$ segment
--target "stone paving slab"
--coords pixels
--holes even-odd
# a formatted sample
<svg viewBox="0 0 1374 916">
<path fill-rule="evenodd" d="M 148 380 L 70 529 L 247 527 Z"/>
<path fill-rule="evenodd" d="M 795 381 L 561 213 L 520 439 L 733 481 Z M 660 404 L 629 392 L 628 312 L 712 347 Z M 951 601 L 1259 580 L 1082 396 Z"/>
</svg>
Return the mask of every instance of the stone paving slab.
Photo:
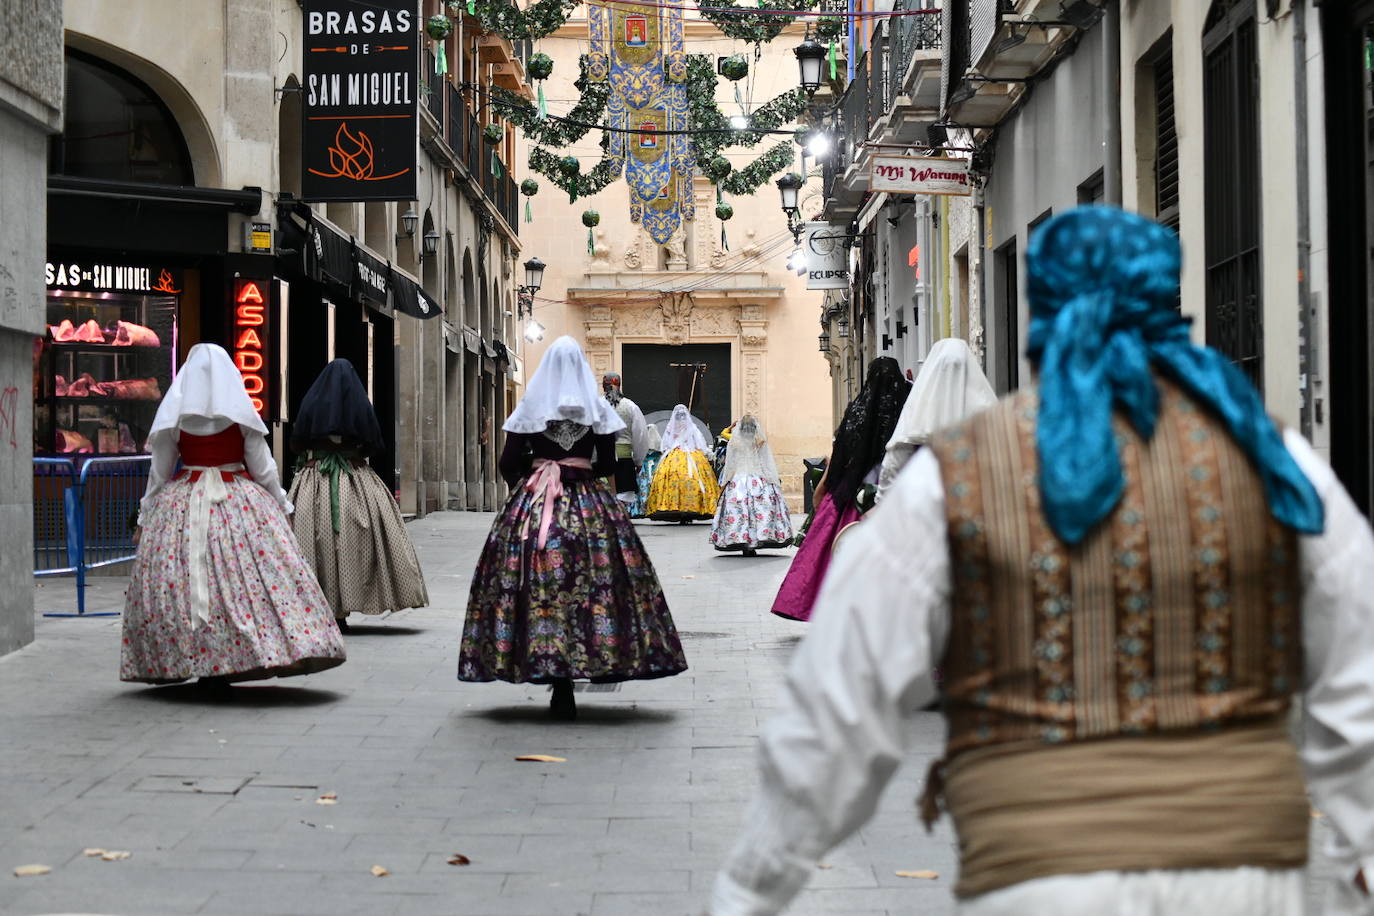
<svg viewBox="0 0 1374 916">
<path fill-rule="evenodd" d="M 770 551 L 756 558 L 716 555 L 706 544 L 707 526 L 639 524 L 684 639 L 691 669 L 677 678 L 579 690 L 579 722 L 550 722 L 544 687 L 456 682 L 456 652 L 469 579 L 492 515 L 444 512 L 410 524 L 434 606 L 354 623 L 346 665 L 311 677 L 234 688 L 229 699 L 213 700 L 191 686 L 148 688 L 118 682 L 119 619 L 39 619 L 36 643 L 0 663 L 0 913 L 203 914 L 442 916 L 699 916 L 754 784 L 754 749 L 759 729 L 777 705 L 782 672 L 805 627 L 766 613 L 791 551 Z M 911 761 L 897 776 L 873 822 L 829 856 L 791 912 L 800 915 L 950 914 L 957 855 L 947 823 L 928 836 L 916 822 L 914 800 L 944 733 L 934 714 L 918 717 Z M 34 586 L 39 611 L 74 607 L 72 583 L 48 579 Z M 93 579 L 88 599 L 92 610 L 119 610 L 126 579 Z M 80 854 L 90 846 L 131 851 L 128 860 L 106 862 Z M 939 880 L 916 882 L 894 876 L 898 869 L 936 869 Z M 12 868 L 35 862 L 54 868 L 42 877 L 12 878 Z M 525 752 L 566 757 L 562 764 L 516 763 Z M 446 864 L 455 852 L 471 858 L 468 867 Z M 337 793 L 334 806 L 315 803 L 326 792 Z"/>
</svg>

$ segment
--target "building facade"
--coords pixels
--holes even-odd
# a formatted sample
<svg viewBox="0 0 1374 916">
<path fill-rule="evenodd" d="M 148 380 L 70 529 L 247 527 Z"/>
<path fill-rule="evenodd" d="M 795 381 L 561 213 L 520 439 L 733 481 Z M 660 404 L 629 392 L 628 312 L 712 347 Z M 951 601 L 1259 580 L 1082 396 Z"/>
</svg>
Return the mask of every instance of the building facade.
<svg viewBox="0 0 1374 916">
<path fill-rule="evenodd" d="M 33 601 L 31 583 L 33 481 L 31 475 L 32 374 L 34 339 L 43 332 L 42 287 L 44 257 L 42 236 L 32 228 L 42 224 L 47 204 L 43 192 L 48 153 L 48 137 L 61 128 L 62 96 L 62 3 L 53 1 L 0 7 L 0 182 L 0 211 L 10 217 L 0 222 L 0 526 L 6 531 L 4 551 L 0 551 L 0 656 L 23 646 L 33 639 Z"/>
<path fill-rule="evenodd" d="M 511 318 L 520 245 L 513 178 L 514 140 L 495 146 L 480 142 L 483 115 L 459 85 L 495 81 L 526 92 L 519 48 L 486 33 L 454 4 L 425 3 L 420 16 L 448 13 L 453 27 L 442 43 L 453 67 L 444 73 L 435 61 L 440 42 L 422 37 L 418 73 L 404 84 L 419 108 L 418 199 L 367 203 L 302 203 L 304 12 L 289 0 L 227 0 L 191 7 L 168 0 L 118 4 L 73 0 L 65 5 L 66 116 L 63 134 L 52 144 L 49 185 L 47 324 L 122 321 L 146 327 L 158 344 L 114 364 L 116 374 L 144 376 L 163 390 L 191 345 L 203 340 L 235 347 L 258 301 L 265 319 L 250 338 L 261 346 L 242 358 L 246 381 L 263 402 L 275 453 L 289 476 L 291 416 L 314 377 L 331 358 L 349 357 L 367 385 L 388 440 L 387 451 L 371 459 L 407 513 L 495 508 L 503 490 L 495 470 L 500 425 L 515 395 L 522 357 Z M 51 346 L 37 373 L 35 441 L 47 454 L 126 454 L 139 452 L 156 396 L 99 412 L 56 392 L 88 374 L 95 383 L 105 364 L 75 344 Z"/>
</svg>

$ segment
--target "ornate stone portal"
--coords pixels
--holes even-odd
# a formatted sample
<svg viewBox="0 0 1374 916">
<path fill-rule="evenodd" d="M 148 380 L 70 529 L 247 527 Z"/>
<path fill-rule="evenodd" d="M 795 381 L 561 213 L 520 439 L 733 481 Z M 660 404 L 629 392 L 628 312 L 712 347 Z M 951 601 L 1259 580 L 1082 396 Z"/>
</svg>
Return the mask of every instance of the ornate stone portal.
<svg viewBox="0 0 1374 916">
<path fill-rule="evenodd" d="M 599 376 L 615 367 L 617 341 L 678 345 L 700 342 L 733 342 L 738 356 L 738 403 L 731 405 L 733 414 L 749 413 L 764 417 L 765 406 L 768 335 L 768 320 L 765 306 L 757 303 L 739 304 L 717 296 L 704 301 L 689 291 L 663 291 L 650 294 L 656 297 L 656 302 L 597 303 L 588 305 L 584 324 L 588 358 L 595 374 Z"/>
</svg>

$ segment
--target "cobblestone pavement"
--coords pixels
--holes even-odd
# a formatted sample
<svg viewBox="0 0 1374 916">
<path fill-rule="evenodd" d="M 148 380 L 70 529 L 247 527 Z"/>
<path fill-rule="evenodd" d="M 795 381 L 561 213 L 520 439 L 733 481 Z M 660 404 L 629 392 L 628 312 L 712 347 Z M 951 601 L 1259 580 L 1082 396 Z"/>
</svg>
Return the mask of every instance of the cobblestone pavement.
<svg viewBox="0 0 1374 916">
<path fill-rule="evenodd" d="M 145 688 L 118 682 L 119 619 L 40 619 L 36 643 L 0 663 L 0 913 L 190 914 L 479 914 L 693 916 L 701 913 L 754 781 L 754 746 L 760 725 L 775 706 L 783 667 L 805 626 L 766 614 L 792 552 L 772 551 L 755 558 L 716 554 L 706 545 L 706 526 L 639 525 L 684 638 L 691 670 L 673 679 L 580 690 L 577 723 L 549 722 L 544 688 L 456 682 L 456 648 L 470 575 L 492 516 L 445 512 L 411 524 L 434 606 L 353 625 L 346 665 L 311 677 L 234 688 L 230 699 L 212 702 L 188 687 Z M 943 727 L 935 714 L 917 720 L 914 750 L 871 825 L 826 858 L 793 914 L 948 914 L 956 856 L 947 823 L 929 837 L 918 827 L 913 806 L 925 768 L 939 749 Z M 35 589 L 39 610 L 71 610 L 75 600 L 71 583 L 49 580 Z M 125 579 L 104 577 L 92 585 L 89 609 L 120 609 Z M 522 753 L 564 756 L 565 763 L 516 763 Z M 896 870 L 937 870 L 934 882 L 898 878 Z M 50 865 L 46 876 L 12 877 L 15 866 Z M 91 848 L 132 852 L 114 862 L 82 854 Z M 470 858 L 470 866 L 447 865 L 454 853 Z"/>
</svg>

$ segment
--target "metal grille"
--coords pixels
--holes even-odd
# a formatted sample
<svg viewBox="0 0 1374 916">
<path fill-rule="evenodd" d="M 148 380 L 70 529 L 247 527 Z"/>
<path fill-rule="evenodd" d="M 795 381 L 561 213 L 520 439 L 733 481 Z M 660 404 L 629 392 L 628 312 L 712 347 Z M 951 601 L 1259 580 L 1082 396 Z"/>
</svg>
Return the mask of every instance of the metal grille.
<svg viewBox="0 0 1374 916">
<path fill-rule="evenodd" d="M 1259 389 L 1263 386 L 1263 353 L 1260 278 L 1259 117 L 1257 91 L 1258 82 L 1255 21 L 1251 7 L 1238 6 L 1204 36 L 1204 135 L 1207 343 L 1231 358 Z"/>
<path fill-rule="evenodd" d="M 1152 65 L 1153 72 L 1156 118 L 1156 150 L 1154 176 L 1156 193 L 1155 212 L 1159 221 L 1177 230 L 1179 226 L 1179 172 L 1178 139 L 1176 130 L 1172 50 L 1168 48 Z"/>
</svg>

